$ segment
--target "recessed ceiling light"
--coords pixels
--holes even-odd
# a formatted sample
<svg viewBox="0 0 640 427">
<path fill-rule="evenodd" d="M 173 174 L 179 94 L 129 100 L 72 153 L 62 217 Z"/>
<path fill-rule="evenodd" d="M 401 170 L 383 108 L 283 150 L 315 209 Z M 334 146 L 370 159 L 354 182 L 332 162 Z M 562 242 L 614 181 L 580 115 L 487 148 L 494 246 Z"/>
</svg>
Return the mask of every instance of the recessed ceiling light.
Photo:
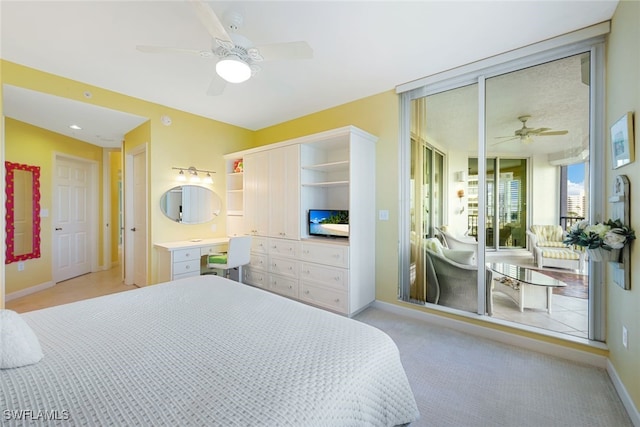
<svg viewBox="0 0 640 427">
<path fill-rule="evenodd" d="M 72 129 L 77 130 L 81 130 L 82 128 L 80 126 L 73 124 L 69 126 Z"/>
</svg>

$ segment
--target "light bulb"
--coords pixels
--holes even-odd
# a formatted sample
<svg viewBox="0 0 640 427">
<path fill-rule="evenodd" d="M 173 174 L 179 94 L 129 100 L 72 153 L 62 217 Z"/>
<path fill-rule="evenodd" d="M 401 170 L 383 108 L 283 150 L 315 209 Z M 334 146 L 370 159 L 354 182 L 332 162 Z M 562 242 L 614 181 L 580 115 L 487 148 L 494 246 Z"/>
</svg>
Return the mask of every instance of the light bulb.
<svg viewBox="0 0 640 427">
<path fill-rule="evenodd" d="M 251 76 L 251 69 L 247 63 L 234 55 L 229 55 L 216 63 L 216 71 L 218 75 L 228 82 L 233 83 L 240 83 L 248 80 Z"/>
</svg>

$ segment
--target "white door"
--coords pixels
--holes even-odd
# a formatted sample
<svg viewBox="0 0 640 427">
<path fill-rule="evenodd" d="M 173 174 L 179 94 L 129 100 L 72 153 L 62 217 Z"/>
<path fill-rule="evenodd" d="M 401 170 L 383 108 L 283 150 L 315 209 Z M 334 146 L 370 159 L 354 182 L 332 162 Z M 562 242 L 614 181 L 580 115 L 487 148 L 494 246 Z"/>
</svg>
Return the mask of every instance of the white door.
<svg viewBox="0 0 640 427">
<path fill-rule="evenodd" d="M 88 273 L 91 271 L 90 223 L 89 191 L 91 187 L 91 167 L 88 163 L 67 158 L 56 157 L 55 165 L 54 204 L 53 221 L 54 228 L 53 251 L 54 268 L 53 276 L 55 283 Z"/>
<path fill-rule="evenodd" d="M 127 172 L 125 179 L 129 181 L 126 187 L 126 211 L 125 216 L 126 228 L 125 233 L 127 241 L 125 245 L 125 283 L 129 285 L 146 286 L 147 282 L 147 185 L 147 172 L 146 145 L 132 153 L 127 155 Z"/>
</svg>

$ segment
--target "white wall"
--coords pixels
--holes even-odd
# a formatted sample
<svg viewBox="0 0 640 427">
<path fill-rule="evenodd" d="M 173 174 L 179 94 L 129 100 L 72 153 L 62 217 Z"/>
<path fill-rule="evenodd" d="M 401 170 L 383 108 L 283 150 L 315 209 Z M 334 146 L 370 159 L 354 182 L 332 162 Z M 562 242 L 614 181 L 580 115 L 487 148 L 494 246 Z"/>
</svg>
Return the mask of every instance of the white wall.
<svg viewBox="0 0 640 427">
<path fill-rule="evenodd" d="M 539 224 L 543 225 L 550 224 L 559 224 L 559 189 L 560 171 L 559 167 L 550 165 L 546 155 L 534 156 L 531 160 L 531 173 L 529 181 L 529 191 L 532 196 L 529 208 L 530 225 Z"/>
</svg>

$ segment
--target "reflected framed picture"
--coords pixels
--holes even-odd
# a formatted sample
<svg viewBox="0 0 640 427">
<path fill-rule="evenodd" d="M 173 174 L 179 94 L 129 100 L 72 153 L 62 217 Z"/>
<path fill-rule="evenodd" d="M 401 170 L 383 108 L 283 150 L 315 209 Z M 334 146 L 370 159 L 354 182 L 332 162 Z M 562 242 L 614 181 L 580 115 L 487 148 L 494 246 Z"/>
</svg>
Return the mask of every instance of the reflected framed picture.
<svg viewBox="0 0 640 427">
<path fill-rule="evenodd" d="M 634 161 L 634 146 L 633 123 L 633 112 L 627 112 L 611 126 L 611 137 L 612 163 L 613 169 L 616 169 Z"/>
</svg>

